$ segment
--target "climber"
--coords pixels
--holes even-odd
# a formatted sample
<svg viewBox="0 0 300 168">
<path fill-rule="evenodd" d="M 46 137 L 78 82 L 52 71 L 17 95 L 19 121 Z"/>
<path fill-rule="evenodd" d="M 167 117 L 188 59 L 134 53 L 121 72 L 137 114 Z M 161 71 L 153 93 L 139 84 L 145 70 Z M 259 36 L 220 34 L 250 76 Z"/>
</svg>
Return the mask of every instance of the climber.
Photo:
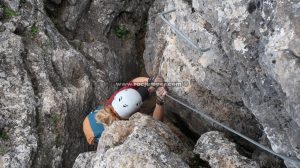
<svg viewBox="0 0 300 168">
<path fill-rule="evenodd" d="M 119 120 L 123 120 L 127 119 L 132 115 L 139 110 L 144 100 L 148 98 L 149 94 L 156 92 L 156 104 L 155 108 L 153 112 L 153 118 L 157 120 L 163 121 L 164 113 L 164 102 L 165 96 L 167 92 L 165 87 L 162 85 L 152 86 L 154 85 L 149 86 L 149 84 L 153 84 L 163 83 L 163 78 L 159 76 L 150 78 L 144 77 L 138 77 L 129 82 L 128 84 L 117 91 L 110 97 L 104 105 L 98 106 L 94 112 L 90 112 L 84 120 L 83 125 L 83 130 L 87 140 L 89 144 L 97 144 L 105 127 L 111 125 L 114 121 Z M 142 83 L 147 84 L 147 87 L 138 85 Z"/>
</svg>

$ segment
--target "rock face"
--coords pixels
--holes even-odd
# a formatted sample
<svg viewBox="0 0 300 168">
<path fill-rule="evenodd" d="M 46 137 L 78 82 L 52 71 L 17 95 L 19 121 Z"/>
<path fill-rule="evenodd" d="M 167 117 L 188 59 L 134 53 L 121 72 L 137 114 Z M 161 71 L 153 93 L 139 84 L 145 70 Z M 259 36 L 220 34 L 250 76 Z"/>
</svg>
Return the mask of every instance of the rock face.
<svg viewBox="0 0 300 168">
<path fill-rule="evenodd" d="M 158 1 L 157 0 L 149 11 L 149 30 L 146 40 L 146 49 L 144 53 L 144 58 L 148 74 L 153 75 L 160 72 L 167 81 L 175 82 L 189 80 L 190 85 L 186 87 L 174 87 L 170 88 L 172 94 L 188 102 L 199 110 L 205 112 L 220 121 L 256 140 L 264 133 L 267 137 L 274 151 L 286 155 L 300 158 L 300 139 L 299 104 L 300 100 L 299 69 L 299 15 L 300 6 L 298 1 L 273 0 L 255 1 L 238 0 L 230 1 L 214 0 L 210 1 L 198 0 L 189 1 L 177 0 Z M 167 18 L 201 47 L 210 49 L 209 51 L 202 53 L 192 48 L 184 41 L 173 33 L 167 25 L 155 14 L 173 9 L 178 9 L 175 13 L 168 14 Z M 209 129 L 208 124 L 201 119 L 194 113 L 178 110 L 177 106 L 171 103 L 172 110 L 182 117 L 192 130 L 200 134 Z M 284 162 L 289 167 L 300 167 L 291 162 Z"/>
<path fill-rule="evenodd" d="M 223 75 L 210 67 L 205 68 L 198 62 L 205 58 L 200 57 L 200 53 L 189 48 L 172 33 L 167 25 L 158 17 L 154 17 L 154 15 L 164 10 L 166 11 L 172 9 L 174 5 L 179 7 L 176 18 L 173 13 L 173 18 L 169 18 L 172 22 L 176 21 L 176 24 L 183 30 L 191 28 L 194 33 L 203 33 L 197 36 L 207 43 L 210 42 L 206 39 L 214 38 L 214 35 L 206 31 L 198 31 L 197 27 L 204 26 L 205 21 L 201 19 L 200 15 L 195 12 L 189 17 L 190 12 L 182 9 L 186 9 L 190 6 L 182 1 L 156 1 L 149 13 L 149 31 L 146 40 L 146 48 L 144 56 L 147 72 L 152 75 L 158 72 L 162 74 L 166 81 L 175 82 L 179 82 L 189 80 L 190 85 L 187 87 L 171 87 L 171 91 L 179 97 L 188 101 L 202 111 L 204 111 L 243 133 L 247 134 L 255 139 L 261 136 L 259 129 L 259 124 L 254 117 L 244 105 L 238 94 L 234 92 L 239 87 L 237 82 L 231 84 L 229 80 L 225 78 L 227 74 Z M 186 120 L 192 130 L 200 134 L 206 132 L 205 128 L 210 126 L 201 120 L 195 113 L 180 109 L 176 110 L 179 106 L 171 104 L 171 111 L 180 111 L 179 115 Z M 215 68 L 219 70 L 222 67 L 229 69 L 223 72 L 229 71 L 230 69 L 229 62 L 225 63 L 224 60 L 218 63 Z M 207 59 L 211 59 L 212 64 L 217 54 L 211 53 L 213 50 L 205 54 Z M 218 94 L 212 90 L 206 87 L 214 87 L 218 90 Z M 223 86 L 231 86 L 232 90 L 228 88 Z M 203 85 L 202 79 L 207 83 Z M 217 37 L 213 40 L 217 43 Z M 221 57 L 223 52 L 219 51 Z M 206 78 L 203 77 L 207 71 Z M 204 48 L 208 47 L 208 44 L 205 45 Z M 224 96 L 230 97 L 225 99 Z M 226 80 L 228 83 L 225 85 Z"/>
<path fill-rule="evenodd" d="M 91 167 L 96 168 L 109 167 L 114 168 L 125 167 L 123 168 L 132 167 L 189 167 L 186 160 L 193 155 L 191 152 L 186 150 L 187 148 L 170 129 L 164 124 L 162 122 L 156 121 L 151 117 L 136 112 L 128 121 L 116 121 L 104 131 L 100 140 L 98 147 L 97 152 L 91 152 L 80 154 L 76 160 L 73 168 L 80 168 Z"/>
<path fill-rule="evenodd" d="M 256 140 L 265 134 L 273 150 L 286 155 L 300 158 L 300 127 L 299 42 L 299 14 L 300 2 L 296 0 L 291 1 L 279 0 L 255 0 L 251 1 L 241 0 L 228 1 L 216 0 L 207 1 L 201 0 L 174 0 L 156 1 L 152 6 L 153 0 L 47 0 L 0 0 L 0 165 L 6 168 L 25 167 L 71 167 L 79 153 L 87 152 L 88 147 L 82 132 L 82 121 L 99 99 L 106 99 L 118 88 L 114 83 L 120 81 L 127 81 L 138 75 L 143 65 L 142 54 L 147 71 L 151 76 L 160 72 L 167 81 L 181 81 L 189 79 L 189 87 L 170 87 L 171 94 L 184 100 L 222 122 Z M 117 122 L 106 130 L 107 134 L 102 138 L 108 140 L 101 143 L 97 152 L 85 153 L 80 155 L 74 167 L 90 166 L 101 167 L 130 165 L 156 167 L 188 167 L 187 155 L 192 155 L 169 129 L 147 117 L 137 114 L 129 121 Z M 177 113 L 191 130 L 199 135 L 211 129 L 212 125 L 202 120 L 196 113 L 188 111 L 169 101 L 169 110 Z M 203 53 L 190 48 L 169 29 L 156 14 L 176 7 L 178 11 L 167 18 L 202 47 L 211 47 L 210 51 Z M 144 36 L 148 25 L 148 30 L 144 55 Z M 294 164 L 286 162 L 287 167 L 300 167 Z M 149 14 L 148 10 L 152 4 Z"/>
<path fill-rule="evenodd" d="M 91 71 L 97 71 L 98 69 L 107 71 L 106 77 L 111 79 L 110 83 L 124 81 L 128 81 L 128 76 L 133 77 L 138 76 L 143 65 L 142 57 L 144 46 L 144 36 L 146 29 L 146 22 L 149 9 L 154 0 L 144 0 L 106 1 L 74 0 L 53 9 L 50 4 L 47 5 L 49 14 L 53 19 L 61 33 L 68 38 L 72 45 L 84 54 L 88 59 L 92 61 L 97 68 Z M 102 79 L 104 74 L 101 76 L 96 76 L 94 77 Z M 101 54 L 103 59 L 99 59 L 99 54 Z M 58 11 L 62 14 L 57 15 Z"/>
<path fill-rule="evenodd" d="M 123 1 L 121 5 L 117 2 L 107 1 L 52 1 L 15 1 L 5 0 L 0 2 L 2 16 L 0 20 L 0 133 L 0 159 L 5 168 L 14 167 L 71 167 L 79 153 L 87 151 L 86 141 L 82 132 L 82 122 L 85 116 L 92 108 L 99 99 L 106 99 L 118 88 L 112 82 L 129 80 L 138 74 L 140 68 L 137 59 L 137 54 L 140 49 L 136 42 L 140 40 L 139 33 L 142 28 L 143 16 L 147 16 L 147 11 L 152 1 L 129 1 Z M 128 29 L 132 36 L 128 39 L 117 38 L 113 25 L 127 19 L 121 19 L 121 13 L 129 13 L 136 17 L 140 17 L 138 21 Z M 63 17 L 68 16 L 65 23 L 67 28 L 79 30 L 65 33 L 61 26 L 60 18 L 52 15 L 51 11 L 55 11 Z M 100 14 L 99 9 L 115 14 L 101 16 L 102 21 L 96 19 L 95 11 Z M 93 22 L 84 22 L 83 15 L 93 20 Z M 68 34 L 77 34 L 78 38 L 71 38 Z M 116 42 L 116 47 L 111 47 L 111 42 Z M 99 32 L 100 28 L 111 33 Z M 59 32 L 56 26 L 62 31 L 66 38 Z M 86 41 L 78 37 L 88 37 Z M 126 50 L 125 54 L 120 54 L 122 50 Z M 81 22 L 80 27 L 75 23 Z M 89 39 L 97 35 L 96 39 Z M 119 33 L 124 33 L 123 28 Z"/>
<path fill-rule="evenodd" d="M 213 132 L 208 132 L 204 134 L 203 133 L 197 142 L 197 143 L 194 150 L 194 153 L 199 154 L 201 159 L 203 159 L 209 162 L 209 165 L 213 168 L 237 168 L 241 167 L 246 168 L 258 168 L 259 166 L 256 162 L 246 158 L 246 157 L 240 155 L 236 149 L 236 145 L 225 138 L 224 134 L 221 133 L 216 131 L 211 131 Z"/>
</svg>

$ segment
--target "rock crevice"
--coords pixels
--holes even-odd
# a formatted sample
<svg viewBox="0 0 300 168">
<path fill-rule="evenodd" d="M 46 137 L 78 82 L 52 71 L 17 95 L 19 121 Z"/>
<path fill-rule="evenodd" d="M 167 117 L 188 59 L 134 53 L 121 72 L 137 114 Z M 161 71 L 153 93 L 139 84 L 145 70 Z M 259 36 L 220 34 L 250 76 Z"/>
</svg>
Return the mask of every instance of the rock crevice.
<svg viewBox="0 0 300 168">
<path fill-rule="evenodd" d="M 214 167 L 246 165 L 250 167 L 284 167 L 281 160 L 265 154 L 231 134 L 205 121 L 195 113 L 169 100 L 166 101 L 167 115 L 176 124 L 177 117 L 184 133 L 193 133 L 193 141 L 200 137 L 194 151 L 200 155 L 195 158 L 190 146 L 186 146 L 168 127 L 141 114 L 136 114 L 128 121 L 117 122 L 107 129 L 96 152 L 90 152 L 82 131 L 82 122 L 87 113 L 91 111 L 98 101 L 107 99 L 117 88 L 114 83 L 127 81 L 139 75 L 144 67 L 149 75 L 161 74 L 167 82 L 177 82 L 188 81 L 190 86 L 180 87 L 170 87 L 170 94 L 184 101 L 236 130 L 284 155 L 300 158 L 300 105 L 299 64 L 300 50 L 299 1 L 271 0 L 257 1 L 237 0 L 232 1 L 214 0 L 209 1 L 199 0 L 124 0 L 120 1 L 104 0 L 99 1 L 85 0 L 13 0 L 0 0 L 0 162 L 5 168 L 22 167 L 72 167 L 75 159 L 79 154 L 74 167 L 92 166 L 97 167 L 123 166 L 178 167 L 209 166 Z M 167 18 L 201 47 L 211 49 L 206 52 L 199 52 L 190 47 L 163 22 L 157 14 L 174 8 L 178 9 L 173 13 L 169 14 Z M 285 162 L 286 167 L 293 168 L 300 166 L 290 162 Z M 222 160 L 222 150 L 232 158 Z M 135 159 L 119 158 L 120 153 Z M 249 158 L 242 157 L 237 151 L 244 152 Z M 211 132 L 217 130 L 226 134 Z M 236 142 L 236 146 L 230 141 Z"/>
</svg>

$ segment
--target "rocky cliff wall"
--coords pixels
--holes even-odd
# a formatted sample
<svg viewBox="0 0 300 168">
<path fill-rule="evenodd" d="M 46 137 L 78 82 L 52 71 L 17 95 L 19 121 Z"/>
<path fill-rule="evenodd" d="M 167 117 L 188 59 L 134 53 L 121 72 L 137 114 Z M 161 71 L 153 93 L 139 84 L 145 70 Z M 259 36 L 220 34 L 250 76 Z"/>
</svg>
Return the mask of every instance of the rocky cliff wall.
<svg viewBox="0 0 300 168">
<path fill-rule="evenodd" d="M 144 63 L 149 75 L 162 74 L 166 81 L 188 81 L 190 85 L 186 87 L 169 87 L 171 94 L 244 134 L 271 147 L 275 151 L 285 155 L 299 158 L 300 129 L 299 116 L 299 14 L 300 2 L 296 0 L 291 1 L 275 0 L 238 0 L 230 1 L 176 0 L 156 1 L 152 6 L 153 0 L 94 0 L 49 0 L 45 1 L 35 0 L 0 0 L 0 165 L 6 167 L 71 167 L 78 154 L 90 150 L 82 134 L 81 123 L 87 113 L 92 110 L 98 100 L 108 98 L 117 88 L 113 83 L 119 81 L 126 81 L 138 75 Z M 130 121 L 119 122 L 109 129 L 114 132 L 124 127 L 129 130 L 128 136 L 120 136 L 109 133 L 101 140 L 110 139 L 113 144 L 107 144 L 108 148 L 99 146 L 98 151 L 79 155 L 74 167 L 94 166 L 98 167 L 118 165 L 172 167 L 180 165 L 184 167 L 193 166 L 213 167 L 219 165 L 232 166 L 231 161 L 236 165 L 282 167 L 281 162 L 254 149 L 255 148 L 235 137 L 226 138 L 223 134 L 214 132 L 204 133 L 217 128 L 176 103 L 167 100 L 168 115 L 181 120 L 181 126 L 185 125 L 196 141 L 201 136 L 194 151 L 200 158 L 210 163 L 195 159 L 191 149 L 185 145 L 165 126 L 139 114 Z M 174 8 L 178 11 L 169 15 L 168 19 L 194 40 L 199 46 L 212 48 L 207 52 L 202 53 L 189 47 L 158 17 L 157 13 Z M 140 156 L 136 159 L 130 160 L 117 158 L 121 152 L 129 157 Z M 222 160 L 222 154 L 229 147 L 230 160 Z M 142 148 L 134 147 L 138 142 L 143 142 Z M 287 167 L 298 167 L 290 163 L 286 162 Z M 146 43 L 142 42 L 147 29 Z M 248 157 L 240 156 L 237 151 L 241 152 Z M 232 138 L 238 145 L 232 144 Z M 198 162 L 192 164 L 189 159 Z M 127 137 L 126 141 L 119 137 Z M 215 144 L 211 141 L 222 142 Z"/>
<path fill-rule="evenodd" d="M 149 13 L 149 31 L 146 38 L 146 49 L 144 55 L 147 72 L 151 75 L 161 73 L 166 80 L 174 82 L 188 80 L 191 86 L 186 87 L 176 87 L 170 88 L 172 94 L 194 106 L 199 110 L 204 112 L 224 123 L 254 139 L 258 139 L 262 133 L 266 134 L 273 150 L 288 156 L 299 157 L 300 134 L 299 91 L 299 46 L 299 1 L 269 0 L 260 1 L 256 0 L 249 1 L 243 0 L 226 1 L 218 0 L 209 1 L 197 0 L 189 1 L 177 0 L 155 1 Z M 192 48 L 169 28 L 156 14 L 160 12 L 170 10 L 176 8 L 176 12 L 170 14 L 167 18 L 201 47 L 211 49 L 206 52 L 200 52 Z M 194 113 L 177 110 L 177 114 L 181 116 L 194 132 L 203 133 L 204 121 Z M 287 167 L 298 167 L 290 163 L 286 162 Z"/>
<path fill-rule="evenodd" d="M 144 21 L 147 17 L 148 10 L 152 1 L 118 1 L 62 0 L 45 1 L 37 0 L 0 0 L 0 106 L 1 110 L 0 119 L 0 129 L 1 133 L 0 148 L 1 163 L 6 167 L 71 167 L 78 154 L 87 151 L 89 148 L 82 132 L 82 122 L 86 114 L 91 111 L 99 99 L 107 99 L 117 88 L 113 82 L 127 81 L 138 75 L 141 69 L 138 54 L 142 49 L 143 45 L 137 45 L 143 36 Z"/>
</svg>

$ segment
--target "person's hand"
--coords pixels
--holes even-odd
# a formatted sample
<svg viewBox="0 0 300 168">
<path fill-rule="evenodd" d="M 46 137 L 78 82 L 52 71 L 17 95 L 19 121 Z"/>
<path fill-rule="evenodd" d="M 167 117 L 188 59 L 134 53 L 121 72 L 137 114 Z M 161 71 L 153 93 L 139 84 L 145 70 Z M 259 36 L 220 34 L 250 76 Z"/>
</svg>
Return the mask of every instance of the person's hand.
<svg viewBox="0 0 300 168">
<path fill-rule="evenodd" d="M 161 76 L 156 76 L 154 79 L 154 83 L 161 83 L 161 84 L 165 81 L 164 80 Z M 162 86 L 163 86 L 163 85 L 159 85 Z"/>
<path fill-rule="evenodd" d="M 160 105 L 163 105 L 164 103 L 167 92 L 166 88 L 164 87 L 159 87 L 156 91 L 156 97 L 157 95 L 156 103 Z"/>
<path fill-rule="evenodd" d="M 164 79 L 160 76 L 154 76 L 156 77 L 149 78 L 148 82 L 149 84 L 153 83 L 152 84 L 149 88 L 149 92 L 151 93 L 155 92 L 158 87 L 163 87 Z"/>
</svg>

